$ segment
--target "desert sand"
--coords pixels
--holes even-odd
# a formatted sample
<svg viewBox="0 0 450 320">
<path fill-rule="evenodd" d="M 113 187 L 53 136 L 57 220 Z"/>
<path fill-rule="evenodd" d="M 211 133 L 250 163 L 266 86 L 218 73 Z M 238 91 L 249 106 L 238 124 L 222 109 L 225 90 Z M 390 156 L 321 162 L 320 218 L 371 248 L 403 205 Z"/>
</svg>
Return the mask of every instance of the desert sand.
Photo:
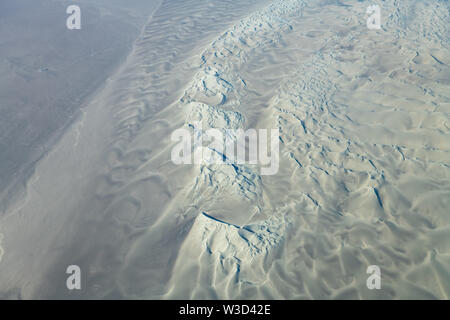
<svg viewBox="0 0 450 320">
<path fill-rule="evenodd" d="M 42 299 L 80 299 L 448 299 L 450 294 L 450 98 L 449 3 L 441 1 L 313 1 L 303 0 L 241 1 L 191 0 L 183 1 L 162 1 L 147 21 L 126 61 L 84 108 L 82 115 L 38 164 L 23 196 L 0 216 L 0 293 L 3 298 Z M 171 161 L 172 131 L 200 122 L 203 128 L 280 129 L 279 170 L 275 175 L 262 176 L 257 165 L 176 165 Z M 65 270 L 70 265 L 79 265 L 82 271 L 82 290 L 67 291 Z M 371 3 L 381 6 L 382 27 L 378 31 L 366 28 L 366 9 Z M 381 290 L 370 290 L 366 285 L 368 265 L 381 267 Z"/>
</svg>

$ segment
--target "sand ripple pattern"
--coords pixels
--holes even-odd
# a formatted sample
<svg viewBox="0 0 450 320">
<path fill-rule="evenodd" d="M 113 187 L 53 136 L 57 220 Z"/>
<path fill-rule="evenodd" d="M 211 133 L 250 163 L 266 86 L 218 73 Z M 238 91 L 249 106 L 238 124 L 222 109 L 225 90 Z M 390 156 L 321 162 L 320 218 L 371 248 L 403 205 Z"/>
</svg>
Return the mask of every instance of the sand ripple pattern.
<svg viewBox="0 0 450 320">
<path fill-rule="evenodd" d="M 298 62 L 297 68 L 282 79 L 276 92 L 268 99 L 270 108 L 264 115 L 271 118 L 281 131 L 281 172 L 273 177 L 260 177 L 253 171 L 251 185 L 236 185 L 236 173 L 214 168 L 203 168 L 199 179 L 206 184 L 200 188 L 196 182 L 193 198 L 198 208 L 213 208 L 198 217 L 180 253 L 169 297 L 212 298 L 325 298 L 348 299 L 433 298 L 448 299 L 450 292 L 450 270 L 448 211 L 450 206 L 449 81 L 448 5 L 434 1 L 416 2 L 381 1 L 382 12 L 391 12 L 381 32 L 370 32 L 365 28 L 364 5 L 345 6 L 338 2 L 327 1 L 326 24 L 315 16 L 324 15 L 312 2 L 277 2 L 244 20 L 218 39 L 202 56 L 204 64 L 181 101 L 193 110 L 187 120 L 205 121 L 205 125 L 229 125 L 225 112 L 239 112 L 230 126 L 240 127 L 254 115 L 244 102 L 256 80 L 245 69 L 264 50 L 266 54 L 281 55 Z M 256 193 L 250 209 L 239 204 L 232 215 L 219 214 L 223 220 L 209 216 L 210 212 L 221 212 L 215 205 L 239 201 L 227 193 L 235 185 L 239 186 L 234 196 L 248 199 L 246 192 Z M 308 56 L 288 49 L 298 35 L 308 38 L 321 38 L 319 50 Z M 371 291 L 366 288 L 366 268 L 373 264 L 381 266 L 383 290 Z M 254 223 L 237 225 L 230 222 L 237 217 L 248 217 Z M 282 70 L 283 63 L 273 58 L 272 64 Z M 271 26 L 258 33 L 253 25 Z M 275 54 L 268 48 L 275 42 L 279 45 Z M 220 111 L 224 116 L 210 119 Z M 219 172 L 224 178 L 212 179 Z"/>
<path fill-rule="evenodd" d="M 374 0 L 369 3 L 381 5 L 382 30 L 366 29 L 366 1 L 310 0 L 226 0 L 164 1 L 148 21 L 125 64 L 85 109 L 84 116 L 38 166 L 23 202 L 0 220 L 4 253 L 1 257 L 0 298 L 79 298 L 312 299 L 374 299 L 407 298 L 448 299 L 450 295 L 450 102 L 449 1 L 427 0 Z M 182 126 L 195 130 L 200 122 L 203 128 L 280 129 L 280 171 L 274 176 L 260 176 L 257 165 L 175 165 L 171 160 L 171 133 Z M 83 271 L 83 291 L 67 292 L 65 267 L 77 263 Z M 367 290 L 367 266 L 379 265 L 382 273 L 382 290 Z"/>
</svg>

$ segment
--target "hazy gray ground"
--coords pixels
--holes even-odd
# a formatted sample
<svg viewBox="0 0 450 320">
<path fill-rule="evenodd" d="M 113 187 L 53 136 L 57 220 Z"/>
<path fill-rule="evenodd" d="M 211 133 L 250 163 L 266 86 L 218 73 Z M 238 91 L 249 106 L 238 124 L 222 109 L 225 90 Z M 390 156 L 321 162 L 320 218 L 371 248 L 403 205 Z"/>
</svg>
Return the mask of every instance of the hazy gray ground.
<svg viewBox="0 0 450 320">
<path fill-rule="evenodd" d="M 152 10 L 159 4 L 159 0 L 134 0 L 128 1 L 112 0 L 73 1 L 59 0 L 1 0 L 0 5 L 0 198 L 0 213 L 18 192 L 17 188 L 23 188 L 26 180 L 32 172 L 35 164 L 61 134 L 66 126 L 78 115 L 83 102 L 88 95 L 95 91 L 124 59 Z M 66 26 L 66 8 L 71 4 L 78 4 L 82 11 L 82 30 L 68 30 Z"/>
</svg>

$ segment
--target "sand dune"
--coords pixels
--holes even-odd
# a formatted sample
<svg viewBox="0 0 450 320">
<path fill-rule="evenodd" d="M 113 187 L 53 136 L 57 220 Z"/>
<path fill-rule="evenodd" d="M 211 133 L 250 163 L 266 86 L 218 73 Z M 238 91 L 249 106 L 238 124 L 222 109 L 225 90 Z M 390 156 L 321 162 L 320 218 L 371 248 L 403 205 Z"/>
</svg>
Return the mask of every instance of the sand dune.
<svg viewBox="0 0 450 320">
<path fill-rule="evenodd" d="M 279 299 L 448 299 L 450 292 L 450 210 L 450 79 L 448 3 L 437 1 L 372 1 L 380 5 L 383 15 L 382 30 L 369 30 L 366 26 L 366 1 L 299 1 L 295 0 L 251 1 L 163 1 L 148 21 L 124 65 L 87 107 L 83 116 L 38 166 L 27 187 L 27 195 L 0 218 L 1 245 L 4 251 L 0 264 L 0 293 L 10 298 Z M 258 165 L 236 164 L 175 165 L 170 158 L 172 148 L 171 133 L 179 127 L 194 131 L 199 123 L 203 129 L 280 129 L 279 171 L 276 175 L 261 176 Z M 65 268 L 74 263 L 84 270 L 82 291 L 68 291 L 65 286 Z M 368 290 L 366 268 L 378 264 L 382 273 L 382 290 Z"/>
</svg>

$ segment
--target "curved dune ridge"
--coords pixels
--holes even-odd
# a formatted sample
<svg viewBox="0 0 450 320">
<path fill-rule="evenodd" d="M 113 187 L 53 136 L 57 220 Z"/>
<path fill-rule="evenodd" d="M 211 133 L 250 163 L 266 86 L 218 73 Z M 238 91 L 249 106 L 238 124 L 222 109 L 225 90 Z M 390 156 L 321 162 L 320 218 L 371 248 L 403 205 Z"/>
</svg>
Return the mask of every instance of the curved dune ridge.
<svg viewBox="0 0 450 320">
<path fill-rule="evenodd" d="M 202 55 L 203 65 L 182 100 L 191 111 L 188 120 L 204 121 L 203 127 L 239 126 L 247 121 L 250 106 L 243 103 L 251 90 L 252 81 L 243 77 L 244 64 L 250 65 L 257 54 L 270 46 L 280 46 L 273 55 L 284 55 L 302 63 L 281 84 L 269 101 L 269 111 L 263 114 L 265 125 L 275 120 L 280 131 L 282 163 L 280 175 L 261 178 L 255 171 L 239 180 L 239 170 L 210 166 L 200 169 L 191 201 L 201 209 L 225 217 L 253 223 L 239 226 L 215 219 L 206 214 L 198 216 L 180 252 L 171 283 L 170 298 L 342 298 L 449 298 L 448 249 L 431 245 L 434 232 L 445 234 L 449 201 L 448 84 L 449 66 L 438 59 L 427 68 L 418 65 L 417 57 L 421 54 L 430 57 L 437 51 L 442 59 L 448 47 L 446 13 L 435 3 L 404 5 L 390 16 L 383 33 L 368 33 L 354 17 L 360 16 L 363 6 L 343 10 L 337 6 L 327 7 L 326 22 L 338 24 L 329 27 L 314 19 L 318 12 L 304 2 L 277 2 L 242 21 L 224 34 Z M 302 59 L 298 52 L 288 51 L 297 32 L 307 37 L 325 37 L 319 52 Z M 370 292 L 366 286 L 366 267 L 373 264 L 382 266 L 384 287 L 381 292 Z M 239 195 L 243 201 L 250 199 L 251 207 L 243 211 L 243 205 L 231 210 L 227 206 L 238 203 Z M 423 23 L 426 15 L 441 17 L 431 26 Z M 429 71 L 428 82 L 420 73 Z M 416 51 L 423 46 L 430 49 L 422 53 Z M 239 116 L 226 116 L 238 109 Z M 256 26 L 267 26 L 267 30 L 258 30 Z M 424 199 L 414 201 L 415 193 Z M 297 21 L 298 15 L 309 20 Z M 423 213 L 434 211 L 431 217 Z M 387 3 L 382 9 L 390 10 Z M 312 28 L 316 31 L 301 32 Z"/>
<path fill-rule="evenodd" d="M 404 298 L 447 299 L 450 295 L 450 131 L 449 3 L 440 1 L 370 1 L 381 6 L 382 30 L 369 30 L 366 26 L 367 1 L 283 0 L 255 1 L 163 1 L 144 28 L 124 66 L 84 110 L 84 116 L 36 168 L 36 179 L 29 183 L 27 197 L 0 220 L 4 252 L 0 277 L 0 293 L 12 298 L 47 297 L 189 299 L 392 299 Z M 194 134 L 204 134 L 205 129 L 279 129 L 279 172 L 274 175 L 261 176 L 258 165 L 236 164 L 175 165 L 171 160 L 171 133 L 178 128 L 187 128 Z M 69 293 L 65 287 L 66 265 L 78 264 L 83 271 L 83 290 Z M 381 268 L 381 290 L 369 290 L 366 284 L 370 264 Z"/>
</svg>

